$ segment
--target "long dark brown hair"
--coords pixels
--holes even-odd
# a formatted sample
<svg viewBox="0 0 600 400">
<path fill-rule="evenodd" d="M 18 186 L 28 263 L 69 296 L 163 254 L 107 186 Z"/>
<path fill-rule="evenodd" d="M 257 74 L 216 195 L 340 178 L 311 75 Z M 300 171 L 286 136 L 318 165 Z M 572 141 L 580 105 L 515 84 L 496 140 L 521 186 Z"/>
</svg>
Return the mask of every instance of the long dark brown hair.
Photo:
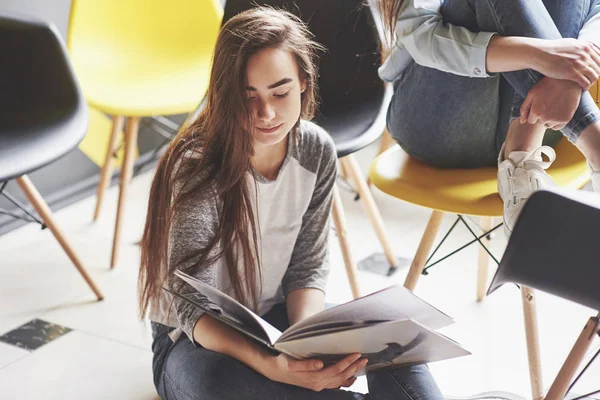
<svg viewBox="0 0 600 400">
<path fill-rule="evenodd" d="M 250 158 L 253 153 L 252 139 L 249 127 L 253 126 L 253 115 L 247 101 L 246 65 L 250 57 L 265 48 L 278 48 L 291 52 L 297 63 L 300 80 L 305 82 L 306 88 L 302 95 L 300 119 L 312 119 L 317 101 L 316 51 L 321 47 L 311 40 L 312 35 L 301 20 L 290 13 L 270 8 L 260 7 L 242 13 L 230 19 L 222 28 L 216 44 L 205 108 L 190 126 L 178 134 L 160 160 L 152 183 L 145 226 L 141 243 L 141 262 L 138 286 L 139 301 L 141 316 L 145 316 L 150 305 L 159 298 L 161 286 L 166 282 L 176 288 L 183 283 L 179 280 L 169 279 L 174 270 L 186 265 L 184 272 L 193 274 L 224 257 L 234 293 L 237 299 L 251 307 L 256 307 L 260 293 L 261 270 L 257 237 L 257 218 L 253 215 L 251 203 L 252 193 L 247 183 L 246 172 L 252 171 Z M 169 237 L 172 222 L 182 204 L 191 199 L 195 201 L 216 196 L 220 204 L 220 217 L 218 229 L 208 246 L 197 252 L 190 251 L 178 265 L 172 265 L 168 260 Z M 296 122 L 290 141 L 296 136 L 300 120 Z M 238 270 L 238 260 L 244 260 L 243 272 Z"/>
<path fill-rule="evenodd" d="M 383 23 L 385 29 L 386 37 L 390 43 L 393 41 L 396 24 L 402 7 L 405 0 L 377 0 L 378 10 L 382 17 Z"/>
</svg>

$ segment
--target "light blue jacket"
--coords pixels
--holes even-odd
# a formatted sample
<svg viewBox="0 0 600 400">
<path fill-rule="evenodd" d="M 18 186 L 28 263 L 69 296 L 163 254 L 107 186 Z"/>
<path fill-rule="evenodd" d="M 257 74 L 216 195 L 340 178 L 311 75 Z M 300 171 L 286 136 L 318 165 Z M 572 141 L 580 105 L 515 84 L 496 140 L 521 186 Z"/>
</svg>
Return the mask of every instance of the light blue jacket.
<svg viewBox="0 0 600 400">
<path fill-rule="evenodd" d="M 405 0 L 395 29 L 395 41 L 391 53 L 380 68 L 379 73 L 381 79 L 391 82 L 399 78 L 402 73 L 413 61 L 424 66 L 463 76 L 484 78 L 489 76 L 486 71 L 486 53 L 488 44 L 494 32 L 471 32 L 466 28 L 444 23 L 440 10 L 444 0 Z M 578 38 L 582 40 L 590 41 L 600 45 L 600 0 L 595 0 Z"/>
</svg>

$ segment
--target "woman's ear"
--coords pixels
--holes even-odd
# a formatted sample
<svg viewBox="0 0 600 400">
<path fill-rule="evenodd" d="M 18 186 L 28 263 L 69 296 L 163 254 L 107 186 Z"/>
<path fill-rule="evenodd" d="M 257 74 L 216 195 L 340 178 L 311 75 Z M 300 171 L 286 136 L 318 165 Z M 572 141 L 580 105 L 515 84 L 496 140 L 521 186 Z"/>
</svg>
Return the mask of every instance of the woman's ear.
<svg viewBox="0 0 600 400">
<path fill-rule="evenodd" d="M 300 89 L 301 93 L 304 93 L 306 89 L 306 81 L 304 80 L 303 79 L 300 83 Z"/>
</svg>

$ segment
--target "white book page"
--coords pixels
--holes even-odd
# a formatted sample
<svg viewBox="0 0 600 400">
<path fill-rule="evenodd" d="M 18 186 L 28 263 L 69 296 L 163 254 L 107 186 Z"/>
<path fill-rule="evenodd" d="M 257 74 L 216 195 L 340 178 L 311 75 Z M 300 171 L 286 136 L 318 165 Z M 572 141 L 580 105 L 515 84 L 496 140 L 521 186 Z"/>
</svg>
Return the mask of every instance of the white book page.
<svg viewBox="0 0 600 400">
<path fill-rule="evenodd" d="M 338 322 L 363 321 L 395 321 L 410 318 L 432 329 L 437 329 L 452 324 L 455 320 L 418 297 L 401 285 L 396 285 L 338 306 L 331 308 L 297 323 L 285 331 L 280 341 L 291 339 L 296 332 L 310 330 L 310 326 Z"/>
<path fill-rule="evenodd" d="M 205 296 L 211 301 L 219 306 L 227 313 L 235 317 L 243 324 L 254 330 L 258 330 L 264 332 L 265 336 L 271 344 L 274 344 L 282 334 L 278 329 L 274 327 L 249 309 L 234 299 L 215 288 L 189 275 L 177 270 L 175 274 L 196 289 L 200 293 Z"/>
<path fill-rule="evenodd" d="M 391 322 L 339 332 L 276 343 L 275 349 L 302 359 L 311 358 L 323 360 L 328 365 L 334 363 L 346 355 L 357 352 L 369 359 L 369 365 L 357 375 L 394 365 L 410 365 L 427 363 L 471 354 L 455 342 L 412 320 Z"/>
</svg>

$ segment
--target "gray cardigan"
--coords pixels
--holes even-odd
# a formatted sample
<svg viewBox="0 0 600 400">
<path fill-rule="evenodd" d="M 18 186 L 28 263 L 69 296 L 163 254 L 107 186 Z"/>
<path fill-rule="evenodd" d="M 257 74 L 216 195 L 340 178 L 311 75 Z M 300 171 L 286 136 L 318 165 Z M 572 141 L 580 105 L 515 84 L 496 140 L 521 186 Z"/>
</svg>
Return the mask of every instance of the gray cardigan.
<svg viewBox="0 0 600 400">
<path fill-rule="evenodd" d="M 253 198 L 253 210 L 257 220 L 262 271 L 262 290 L 256 312 L 260 315 L 266 313 L 275 304 L 283 302 L 291 291 L 302 288 L 314 288 L 324 291 L 329 270 L 328 255 L 329 217 L 332 204 L 332 195 L 337 173 L 336 152 L 332 140 L 322 128 L 308 121 L 301 121 L 298 140 L 289 139 L 287 154 L 276 179 L 272 182 L 259 175 L 254 180 L 251 174 L 247 174 L 251 194 L 258 193 Z M 169 263 L 177 265 L 191 253 L 206 248 L 216 233 L 219 224 L 220 202 L 217 197 L 202 200 L 191 198 L 178 209 L 173 221 L 169 238 Z M 150 320 L 177 328 L 170 336 L 175 341 L 183 331 L 193 343 L 193 328 L 204 312 L 178 299 L 173 300 L 168 293 L 163 292 L 159 301 L 151 305 Z M 234 297 L 224 257 L 192 274 L 197 278 Z M 190 295 L 206 307 L 219 311 L 219 307 L 184 284 L 182 293 Z M 194 263 L 198 260 L 190 259 L 184 267 Z M 239 260 L 238 269 L 243 261 Z"/>
</svg>

